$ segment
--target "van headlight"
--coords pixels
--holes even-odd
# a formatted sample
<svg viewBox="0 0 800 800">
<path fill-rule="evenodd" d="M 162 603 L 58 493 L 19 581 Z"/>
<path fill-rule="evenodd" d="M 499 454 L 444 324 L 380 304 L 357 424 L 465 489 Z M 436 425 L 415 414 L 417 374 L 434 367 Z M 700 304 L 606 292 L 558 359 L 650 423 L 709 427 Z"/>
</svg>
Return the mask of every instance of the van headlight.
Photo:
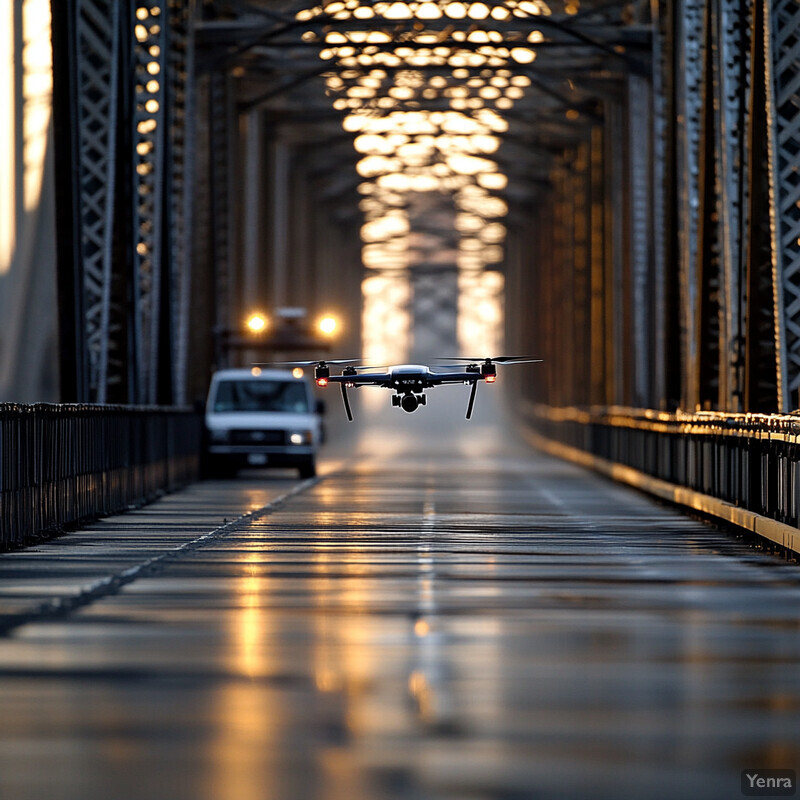
<svg viewBox="0 0 800 800">
<path fill-rule="evenodd" d="M 210 441 L 214 443 L 225 443 L 229 441 L 230 431 L 226 429 L 213 429 L 215 430 L 210 430 L 209 435 Z"/>
<path fill-rule="evenodd" d="M 301 430 L 299 431 L 292 431 L 289 435 L 289 442 L 293 445 L 307 445 L 312 443 L 313 435 L 311 430 Z"/>
</svg>

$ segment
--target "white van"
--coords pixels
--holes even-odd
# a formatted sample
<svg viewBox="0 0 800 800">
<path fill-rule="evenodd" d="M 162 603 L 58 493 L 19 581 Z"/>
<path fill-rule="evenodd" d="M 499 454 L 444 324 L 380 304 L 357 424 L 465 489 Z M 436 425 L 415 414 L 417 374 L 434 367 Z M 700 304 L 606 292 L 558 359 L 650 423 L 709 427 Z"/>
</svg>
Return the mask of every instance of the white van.
<svg viewBox="0 0 800 800">
<path fill-rule="evenodd" d="M 290 371 L 253 368 L 220 370 L 213 374 L 208 394 L 205 416 L 207 439 L 206 455 L 210 472 L 219 474 L 247 467 L 293 467 L 298 469 L 302 479 L 316 475 L 316 452 L 321 440 L 321 422 L 309 381 L 304 377 L 294 377 Z"/>
</svg>

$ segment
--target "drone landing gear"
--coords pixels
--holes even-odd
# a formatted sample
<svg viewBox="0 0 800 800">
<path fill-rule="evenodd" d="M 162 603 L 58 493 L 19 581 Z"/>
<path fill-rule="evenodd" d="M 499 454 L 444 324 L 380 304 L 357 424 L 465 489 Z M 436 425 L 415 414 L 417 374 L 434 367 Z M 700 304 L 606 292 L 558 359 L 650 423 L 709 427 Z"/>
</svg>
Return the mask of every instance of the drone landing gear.
<svg viewBox="0 0 800 800">
<path fill-rule="evenodd" d="M 471 388 L 468 405 L 466 413 L 466 418 L 468 421 L 471 417 L 473 410 L 476 396 L 477 388 L 477 381 L 472 381 Z"/>
<path fill-rule="evenodd" d="M 353 417 L 347 393 L 346 385 L 343 383 L 340 384 L 342 397 L 347 417 L 349 421 L 353 421 Z"/>
</svg>

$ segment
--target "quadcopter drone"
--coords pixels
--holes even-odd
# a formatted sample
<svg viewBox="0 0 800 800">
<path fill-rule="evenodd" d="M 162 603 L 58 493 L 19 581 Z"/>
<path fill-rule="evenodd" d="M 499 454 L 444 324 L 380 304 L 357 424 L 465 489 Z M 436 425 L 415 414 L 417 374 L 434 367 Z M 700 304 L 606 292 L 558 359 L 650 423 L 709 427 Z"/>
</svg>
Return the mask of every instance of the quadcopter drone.
<svg viewBox="0 0 800 800">
<path fill-rule="evenodd" d="M 303 366 L 314 366 L 315 380 L 318 386 L 325 387 L 330 383 L 339 383 L 343 401 L 348 420 L 354 420 L 346 389 L 364 386 L 378 386 L 393 390 L 392 406 L 401 408 L 409 414 L 426 404 L 427 398 L 424 393 L 426 389 L 446 384 L 464 383 L 471 386 L 466 416 L 470 420 L 474 406 L 478 382 L 495 383 L 497 374 L 496 364 L 532 363 L 542 361 L 528 356 L 502 356 L 490 358 L 455 357 L 440 360 L 464 362 L 456 365 L 442 365 L 442 370 L 459 370 L 438 372 L 425 365 L 408 364 L 383 367 L 353 366 L 361 359 L 343 359 L 312 361 L 279 362 L 284 365 Z M 339 375 L 331 375 L 330 365 L 346 364 Z"/>
</svg>

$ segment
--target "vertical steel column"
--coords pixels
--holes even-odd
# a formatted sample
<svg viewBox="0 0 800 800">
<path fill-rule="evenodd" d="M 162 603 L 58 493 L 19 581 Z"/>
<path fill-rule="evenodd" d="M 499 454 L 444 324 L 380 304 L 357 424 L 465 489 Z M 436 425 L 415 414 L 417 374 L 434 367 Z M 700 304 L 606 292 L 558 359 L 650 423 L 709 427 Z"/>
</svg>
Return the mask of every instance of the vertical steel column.
<svg viewBox="0 0 800 800">
<path fill-rule="evenodd" d="M 678 239 L 677 235 L 678 199 L 676 168 L 676 22 L 675 17 L 678 0 L 662 0 L 653 6 L 656 17 L 654 22 L 653 79 L 653 139 L 652 152 L 653 186 L 653 240 L 655 359 L 654 399 L 661 409 L 671 410 L 678 406 L 683 393 L 683 349 L 681 345 L 680 276 Z"/>
<path fill-rule="evenodd" d="M 720 344 L 723 334 L 721 329 L 722 273 L 718 220 L 718 185 L 720 177 L 717 172 L 716 148 L 718 131 L 714 85 L 716 79 L 714 25 L 715 15 L 715 2 L 706 3 L 702 26 L 703 35 L 700 92 L 700 127 L 697 151 L 698 177 L 697 183 L 699 204 L 696 216 L 696 243 L 694 272 L 696 281 L 695 336 L 697 351 L 693 367 L 696 404 L 706 409 L 718 409 L 721 389 Z"/>
<path fill-rule="evenodd" d="M 607 364 L 613 348 L 609 334 L 611 327 L 606 311 L 606 278 L 604 244 L 604 192 L 605 180 L 603 158 L 604 138 L 602 125 L 594 125 L 591 132 L 590 149 L 590 339 L 591 348 L 590 363 L 590 404 L 607 405 L 611 399 L 607 378 Z"/>
<path fill-rule="evenodd" d="M 534 239 L 538 257 L 535 262 L 538 281 L 537 294 L 542 304 L 539 340 L 542 346 L 546 378 L 545 402 L 554 405 L 563 405 L 567 402 L 562 391 L 569 356 L 558 349 L 561 344 L 562 306 L 562 286 L 566 281 L 565 271 L 560 268 L 560 206 L 558 202 L 557 187 L 553 186 L 550 197 L 539 202 L 539 235 Z M 551 235 L 544 235 L 545 230 Z"/>
<path fill-rule="evenodd" d="M 652 307 L 654 299 L 651 289 L 651 218 L 650 199 L 652 195 L 650 182 L 651 156 L 650 88 L 645 78 L 631 74 L 627 80 L 628 103 L 628 162 L 627 167 L 630 189 L 630 202 L 628 208 L 630 219 L 630 248 L 633 349 L 632 399 L 634 405 L 641 408 L 652 406 L 652 389 L 655 360 L 652 344 Z"/>
<path fill-rule="evenodd" d="M 411 358 L 425 360 L 439 353 L 458 351 L 458 313 L 459 291 L 458 244 L 455 223 L 459 197 L 451 198 L 428 192 L 408 192 L 406 196 L 406 213 L 411 234 L 408 244 L 408 277 L 411 287 L 410 311 L 412 316 L 413 341 L 411 347 Z"/>
<path fill-rule="evenodd" d="M 303 146 L 298 149 L 298 168 L 293 170 L 290 181 L 293 210 L 290 228 L 289 265 L 292 278 L 290 295 L 293 305 L 303 306 L 310 310 L 324 311 L 320 304 L 327 305 L 332 301 L 320 293 L 318 281 L 314 272 L 314 265 L 311 250 L 312 243 L 309 233 L 312 229 L 312 222 L 315 212 L 324 214 L 329 210 L 323 206 L 317 211 L 313 208 L 317 194 L 322 194 L 323 203 L 328 199 L 324 188 L 319 192 L 314 166 L 314 148 Z"/>
<path fill-rule="evenodd" d="M 769 1 L 754 0 L 750 63 L 751 67 L 747 123 L 747 149 L 749 157 L 746 228 L 747 232 L 746 247 L 747 288 L 745 354 L 745 393 L 744 408 L 748 411 L 773 412 L 786 409 L 782 311 L 783 301 L 778 271 L 779 261 L 776 254 L 776 224 L 774 172 L 773 168 L 774 146 L 771 114 L 772 96 L 769 38 Z"/>
<path fill-rule="evenodd" d="M 123 382 L 119 360 L 112 363 L 109 355 L 112 350 L 125 352 L 120 340 L 121 326 L 112 324 L 112 281 L 118 265 L 114 263 L 114 237 L 118 224 L 116 197 L 118 174 L 121 10 L 126 6 L 113 0 L 70 0 L 53 6 L 54 46 L 54 112 L 56 117 L 59 257 L 59 276 L 62 342 L 62 395 L 64 400 L 106 403 L 109 384 Z"/>
<path fill-rule="evenodd" d="M 555 405 L 569 405 L 575 403 L 574 388 L 577 374 L 574 311 L 574 252 L 572 200 L 570 176 L 566 164 L 558 164 L 553 177 L 554 199 L 553 250 L 549 265 L 548 280 L 552 281 L 554 293 L 553 300 L 555 313 L 552 317 L 552 359 L 558 359 L 560 368 L 553 376 L 556 392 Z"/>
<path fill-rule="evenodd" d="M 244 307 L 260 299 L 260 280 L 262 246 L 261 231 L 264 218 L 262 187 L 264 183 L 262 164 L 264 144 L 263 139 L 262 112 L 256 109 L 250 111 L 245 118 L 246 128 L 243 139 L 247 168 L 243 177 L 244 185 L 244 205 L 242 212 L 244 229 L 242 233 L 242 274 L 241 301 Z"/>
<path fill-rule="evenodd" d="M 774 210 L 774 258 L 778 296 L 778 324 L 776 332 L 779 342 L 779 410 L 797 409 L 800 404 L 798 393 L 800 389 L 800 177 L 797 170 L 800 146 L 800 5 L 795 0 L 776 0 L 764 4 L 764 13 L 772 13 L 764 24 L 767 80 L 767 103 L 770 137 L 770 172 L 774 187 L 772 199 Z"/>
<path fill-rule="evenodd" d="M 516 303 L 516 314 L 520 317 L 522 342 L 534 343 L 535 352 L 542 354 L 541 374 L 534 385 L 536 400 L 556 406 L 558 399 L 556 394 L 555 329 L 554 320 L 559 315 L 555 303 L 557 274 L 554 269 L 554 257 L 556 222 L 552 188 L 547 200 L 539 199 L 531 209 L 533 224 L 530 229 L 523 221 L 521 228 L 521 241 L 518 248 L 517 284 L 520 289 L 526 287 L 524 296 L 521 290 L 515 297 L 510 287 L 507 292 L 507 304 Z M 526 313 L 525 306 L 527 297 L 535 298 L 536 314 Z M 530 288 L 526 286 L 526 279 L 531 281 Z"/>
<path fill-rule="evenodd" d="M 630 305 L 627 301 L 626 267 L 626 227 L 625 210 L 626 206 L 625 179 L 626 128 L 622 104 L 617 101 L 611 101 L 606 104 L 605 120 L 607 134 L 605 138 L 605 162 L 607 166 L 605 207 L 606 233 L 607 306 L 611 329 L 609 335 L 611 350 L 609 369 L 609 382 L 611 389 L 609 400 L 612 404 L 630 404 L 630 398 L 628 390 L 631 358 L 631 345 Z"/>
<path fill-rule="evenodd" d="M 590 159 L 590 142 L 580 142 L 575 147 L 571 173 L 573 257 L 572 264 L 574 286 L 573 297 L 574 352 L 575 366 L 572 391 L 575 403 L 587 406 L 591 401 L 591 384 L 589 378 L 591 371 L 592 344 L 591 339 L 591 283 L 590 260 L 590 207 L 589 202 L 591 182 Z"/>
<path fill-rule="evenodd" d="M 745 213 L 749 156 L 745 139 L 748 110 L 746 99 L 747 83 L 750 69 L 749 32 L 752 13 L 752 0 L 717 0 L 714 10 L 714 29 L 718 44 L 715 56 L 714 106 L 719 116 L 715 128 L 716 169 L 719 176 L 719 197 L 717 219 L 722 266 L 721 301 L 722 308 L 720 352 L 720 409 L 742 411 L 744 383 L 744 331 L 745 267 L 744 263 Z"/>
<path fill-rule="evenodd" d="M 168 60 L 167 105 L 169 142 L 168 165 L 170 176 L 168 227 L 169 247 L 169 284 L 172 357 L 171 391 L 173 403 L 184 404 L 188 401 L 187 380 L 189 349 L 189 335 L 190 297 L 192 281 L 192 244 L 194 239 L 195 151 L 195 108 L 194 43 L 193 28 L 197 6 L 194 0 L 170 3 L 169 21 L 170 41 Z"/>
<path fill-rule="evenodd" d="M 223 338 L 225 330 L 231 323 L 231 306 L 232 278 L 230 177 L 231 173 L 231 140 L 229 80 L 227 75 L 213 71 L 209 76 L 209 100 L 208 107 L 209 149 L 210 236 L 212 258 L 214 302 L 215 342 L 214 360 L 217 368 L 227 366 Z"/>
<path fill-rule="evenodd" d="M 187 331 L 188 287 L 187 223 L 191 215 L 187 145 L 187 70 L 190 2 L 184 0 L 67 0 L 53 4 L 54 38 L 54 82 L 57 152 L 59 267 L 62 342 L 73 350 L 72 359 L 62 357 L 63 399 L 91 402 L 170 402 L 183 391 L 180 373 L 173 384 L 172 364 L 187 360 L 178 353 Z"/>
<path fill-rule="evenodd" d="M 695 369 L 698 347 L 695 333 L 696 309 L 697 218 L 700 206 L 699 191 L 699 158 L 704 7 L 704 0 L 681 0 L 677 6 L 676 21 L 676 40 L 678 73 L 676 77 L 676 109 L 679 122 L 677 129 L 677 164 L 679 199 L 678 228 L 680 257 L 681 331 L 681 346 L 684 377 L 682 404 L 692 410 L 698 402 L 699 393 L 695 377 Z"/>
<path fill-rule="evenodd" d="M 290 165 L 290 147 L 288 143 L 275 139 L 272 149 L 273 160 L 272 209 L 272 267 L 273 277 L 272 298 L 275 305 L 284 305 L 288 303 L 289 282 L 288 273 L 289 264 L 288 253 L 289 231 L 289 214 L 288 210 L 290 189 L 289 177 Z"/>
<path fill-rule="evenodd" d="M 136 0 L 133 15 L 135 43 L 133 50 L 134 70 L 133 146 L 136 154 L 134 166 L 133 231 L 134 306 L 135 357 L 139 379 L 134 401 L 145 404 L 158 402 L 160 358 L 168 358 L 168 353 L 161 352 L 163 285 L 162 269 L 164 240 L 165 190 L 169 184 L 166 178 L 167 117 L 166 110 L 167 57 L 169 50 L 167 0 Z"/>
</svg>

